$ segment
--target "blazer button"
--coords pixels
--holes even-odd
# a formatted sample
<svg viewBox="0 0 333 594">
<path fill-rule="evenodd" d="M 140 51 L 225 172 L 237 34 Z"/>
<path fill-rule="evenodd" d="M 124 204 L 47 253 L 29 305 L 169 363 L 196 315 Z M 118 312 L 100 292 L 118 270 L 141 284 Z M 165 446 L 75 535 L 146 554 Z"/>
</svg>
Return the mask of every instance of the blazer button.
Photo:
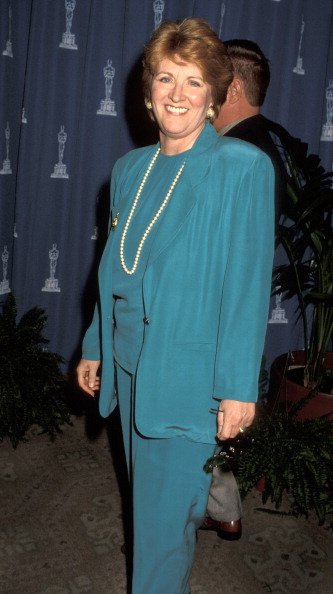
<svg viewBox="0 0 333 594">
<path fill-rule="evenodd" d="M 147 316 L 144 316 L 143 320 L 144 324 L 149 325 L 150 322 Z"/>
</svg>

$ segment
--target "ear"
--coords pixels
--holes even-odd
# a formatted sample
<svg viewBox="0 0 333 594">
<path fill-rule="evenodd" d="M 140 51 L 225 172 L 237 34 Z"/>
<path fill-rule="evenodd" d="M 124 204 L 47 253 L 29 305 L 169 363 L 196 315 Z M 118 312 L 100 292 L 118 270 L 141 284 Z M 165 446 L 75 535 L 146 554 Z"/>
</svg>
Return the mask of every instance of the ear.
<svg viewBox="0 0 333 594">
<path fill-rule="evenodd" d="M 235 77 L 230 84 L 228 88 L 227 95 L 227 100 L 229 104 L 233 104 L 237 102 L 241 97 L 243 93 L 243 84 L 241 80 Z"/>
</svg>

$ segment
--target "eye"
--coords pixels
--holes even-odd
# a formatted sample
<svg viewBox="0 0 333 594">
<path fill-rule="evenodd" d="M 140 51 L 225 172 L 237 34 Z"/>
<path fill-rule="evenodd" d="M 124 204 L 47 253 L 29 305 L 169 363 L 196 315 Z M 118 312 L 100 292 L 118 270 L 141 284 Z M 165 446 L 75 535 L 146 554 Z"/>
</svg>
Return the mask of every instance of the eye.
<svg viewBox="0 0 333 594">
<path fill-rule="evenodd" d="M 171 78 L 165 75 L 162 76 L 158 77 L 157 76 L 157 80 L 160 82 L 165 83 L 169 83 L 171 80 Z"/>
<path fill-rule="evenodd" d="M 200 82 L 201 81 L 199 81 L 195 79 L 190 79 L 189 81 L 189 85 L 195 87 L 200 87 L 202 86 Z"/>
</svg>

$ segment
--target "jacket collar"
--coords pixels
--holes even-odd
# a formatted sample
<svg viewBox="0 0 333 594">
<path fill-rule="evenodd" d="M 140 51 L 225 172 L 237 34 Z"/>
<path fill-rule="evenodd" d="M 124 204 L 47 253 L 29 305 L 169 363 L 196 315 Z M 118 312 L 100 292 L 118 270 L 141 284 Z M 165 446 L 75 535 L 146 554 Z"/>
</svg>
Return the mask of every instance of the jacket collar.
<svg viewBox="0 0 333 594">
<path fill-rule="evenodd" d="M 207 123 L 191 149 L 190 149 L 185 170 L 184 171 L 184 177 L 191 187 L 194 187 L 201 183 L 208 173 L 210 166 L 210 159 L 206 157 L 211 153 L 213 147 L 220 139 L 217 133 L 211 124 Z"/>
<path fill-rule="evenodd" d="M 162 219 L 152 245 L 147 263 L 147 267 L 151 265 L 161 253 L 174 239 L 180 231 L 184 223 L 200 196 L 191 190 L 201 183 L 208 174 L 210 169 L 212 149 L 216 143 L 221 141 L 215 130 L 210 123 L 206 125 L 190 151 L 187 160 L 184 170 L 167 207 L 165 215 Z"/>
</svg>

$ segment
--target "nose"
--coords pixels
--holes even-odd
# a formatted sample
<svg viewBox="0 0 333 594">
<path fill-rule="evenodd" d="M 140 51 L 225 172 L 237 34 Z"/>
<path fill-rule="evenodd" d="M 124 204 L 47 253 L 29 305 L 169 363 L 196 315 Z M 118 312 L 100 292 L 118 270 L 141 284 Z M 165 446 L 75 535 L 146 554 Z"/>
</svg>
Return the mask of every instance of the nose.
<svg viewBox="0 0 333 594">
<path fill-rule="evenodd" d="M 183 87 L 181 83 L 176 81 L 174 85 L 170 90 L 169 96 L 172 101 L 176 103 L 180 101 L 184 98 L 183 93 Z"/>
</svg>

